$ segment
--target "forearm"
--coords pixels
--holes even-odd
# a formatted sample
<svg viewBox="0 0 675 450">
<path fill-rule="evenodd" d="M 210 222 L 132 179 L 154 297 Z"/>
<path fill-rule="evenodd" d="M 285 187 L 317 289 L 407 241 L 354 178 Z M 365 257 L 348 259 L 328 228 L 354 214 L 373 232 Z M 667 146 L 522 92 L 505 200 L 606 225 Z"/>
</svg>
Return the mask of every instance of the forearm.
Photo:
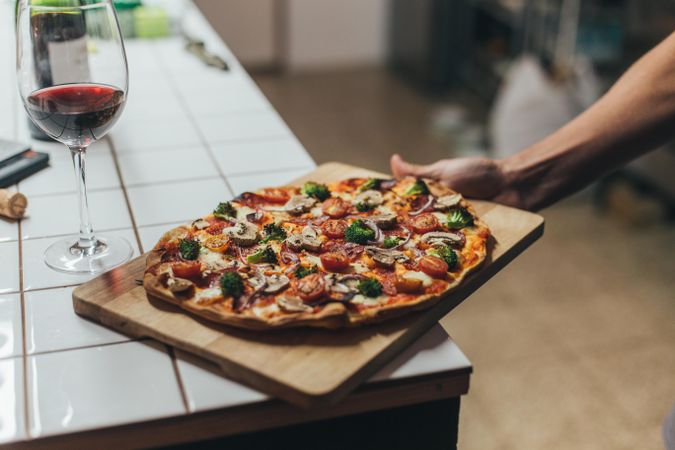
<svg viewBox="0 0 675 450">
<path fill-rule="evenodd" d="M 666 142 L 675 136 L 675 32 L 670 37 L 646 55 L 627 71 L 608 93 L 585 112 L 558 131 L 530 147 L 500 162 L 506 177 L 505 191 L 501 196 L 528 209 L 540 209 L 586 186 L 594 180 L 648 151 Z"/>
</svg>

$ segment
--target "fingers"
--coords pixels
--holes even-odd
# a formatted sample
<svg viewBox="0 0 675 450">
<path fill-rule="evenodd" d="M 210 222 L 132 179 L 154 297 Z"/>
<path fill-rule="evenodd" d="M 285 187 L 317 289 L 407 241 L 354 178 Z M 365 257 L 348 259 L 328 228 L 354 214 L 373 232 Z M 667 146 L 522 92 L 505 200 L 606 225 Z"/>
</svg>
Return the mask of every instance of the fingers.
<svg viewBox="0 0 675 450">
<path fill-rule="evenodd" d="M 434 165 L 417 165 L 409 163 L 403 160 L 399 154 L 393 154 L 390 161 L 392 173 L 396 178 L 401 178 L 407 176 L 417 176 L 435 178 L 437 175 L 437 171 Z"/>
</svg>

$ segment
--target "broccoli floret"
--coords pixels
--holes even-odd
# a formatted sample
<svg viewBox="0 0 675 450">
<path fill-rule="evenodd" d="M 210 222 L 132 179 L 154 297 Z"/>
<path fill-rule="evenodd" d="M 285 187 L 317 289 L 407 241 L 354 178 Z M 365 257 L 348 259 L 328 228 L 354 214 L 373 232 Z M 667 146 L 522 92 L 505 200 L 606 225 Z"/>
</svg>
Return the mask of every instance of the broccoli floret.
<svg viewBox="0 0 675 450">
<path fill-rule="evenodd" d="M 225 297 L 229 296 L 238 297 L 242 295 L 244 291 L 244 285 L 243 281 L 241 277 L 238 273 L 234 272 L 225 272 L 220 279 L 220 285 L 223 296 Z"/>
<path fill-rule="evenodd" d="M 273 240 L 280 241 L 284 241 L 287 236 L 285 229 L 279 225 L 272 223 L 264 226 L 264 238 L 261 243 L 266 243 Z"/>
<path fill-rule="evenodd" d="M 402 239 L 402 238 L 395 236 L 388 236 L 384 238 L 383 246 L 386 248 L 392 248 L 398 245 Z"/>
<path fill-rule="evenodd" d="M 302 189 L 302 191 L 305 195 L 316 198 L 320 201 L 323 201 L 329 197 L 330 197 L 330 192 L 326 185 L 310 181 L 305 183 Z"/>
<path fill-rule="evenodd" d="M 377 280 L 373 278 L 367 278 L 359 282 L 357 286 L 358 291 L 363 295 L 369 297 L 377 297 L 381 295 L 382 291 L 382 284 Z"/>
<path fill-rule="evenodd" d="M 366 203 L 367 202 L 360 202 L 356 204 L 356 209 L 360 212 L 367 212 L 375 208 L 375 205 Z"/>
<path fill-rule="evenodd" d="M 317 273 L 317 267 L 315 266 L 306 267 L 304 266 L 300 266 L 294 271 L 295 275 L 299 280 L 299 278 L 303 278 L 313 273 Z"/>
<path fill-rule="evenodd" d="M 370 228 L 361 220 L 355 220 L 345 231 L 345 241 L 351 242 L 363 245 L 367 243 L 375 238 L 375 231 Z"/>
<path fill-rule="evenodd" d="M 453 229 L 460 229 L 473 224 L 473 216 L 465 209 L 462 208 L 451 211 L 447 216 L 447 227 Z"/>
<path fill-rule="evenodd" d="M 413 196 L 418 195 L 429 194 L 429 190 L 426 184 L 423 180 L 418 178 L 406 191 L 404 195 L 407 196 Z"/>
<path fill-rule="evenodd" d="M 185 238 L 180 241 L 178 246 L 180 254 L 183 259 L 190 260 L 195 260 L 198 258 L 200 250 L 200 245 L 198 241 L 189 238 Z"/>
<path fill-rule="evenodd" d="M 278 261 L 277 256 L 273 249 L 269 246 L 267 246 L 247 256 L 246 261 L 251 264 L 266 263 L 276 264 Z"/>
<path fill-rule="evenodd" d="M 366 182 L 365 182 L 359 187 L 359 191 L 372 190 L 378 190 L 380 187 L 380 185 L 383 180 L 382 179 L 374 178 L 368 178 Z"/>
<path fill-rule="evenodd" d="M 213 212 L 214 216 L 222 219 L 226 219 L 230 217 L 236 217 L 237 212 L 234 206 L 229 202 L 220 202 Z"/>
<path fill-rule="evenodd" d="M 453 270 L 457 266 L 458 260 L 457 254 L 450 247 L 443 245 L 438 245 L 427 252 L 431 255 L 436 256 L 445 261 L 448 266 L 449 270 Z"/>
</svg>

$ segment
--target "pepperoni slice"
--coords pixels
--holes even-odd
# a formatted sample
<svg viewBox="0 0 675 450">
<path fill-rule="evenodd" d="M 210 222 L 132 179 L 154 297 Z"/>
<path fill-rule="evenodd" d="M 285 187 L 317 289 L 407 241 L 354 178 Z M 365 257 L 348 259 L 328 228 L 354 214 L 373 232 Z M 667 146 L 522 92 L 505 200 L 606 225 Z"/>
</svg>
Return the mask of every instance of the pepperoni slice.
<svg viewBox="0 0 675 450">
<path fill-rule="evenodd" d="M 344 200 L 338 197 L 331 197 L 323 202 L 322 209 L 323 213 L 333 218 L 341 218 L 348 214 L 350 209 L 350 205 Z"/>
<path fill-rule="evenodd" d="M 418 265 L 419 269 L 428 275 L 435 278 L 446 278 L 448 270 L 448 266 L 446 262 L 439 258 L 434 256 L 425 256 L 419 260 Z"/>
<path fill-rule="evenodd" d="M 350 264 L 350 260 L 345 254 L 337 252 L 327 252 L 329 253 L 324 253 L 320 256 L 321 262 L 323 266 L 327 271 L 334 272 L 340 272 L 348 268 Z"/>
<path fill-rule="evenodd" d="M 343 220 L 338 220 L 330 219 L 325 222 L 321 225 L 321 229 L 323 233 L 328 237 L 334 239 L 340 239 L 344 237 L 344 233 L 348 226 L 347 222 Z"/>
<path fill-rule="evenodd" d="M 172 264 L 171 266 L 173 273 L 176 277 L 188 279 L 194 279 L 200 277 L 201 273 L 201 263 L 194 261 L 182 261 Z"/>
<path fill-rule="evenodd" d="M 302 300 L 309 302 L 317 300 L 325 294 L 325 282 L 323 276 L 318 273 L 313 273 L 295 281 L 295 289 Z"/>
<path fill-rule="evenodd" d="M 433 231 L 439 228 L 440 224 L 437 218 L 433 215 L 428 213 L 424 213 L 412 218 L 410 224 L 414 231 L 420 234 L 422 234 Z"/>
<path fill-rule="evenodd" d="M 287 202 L 290 198 L 289 194 L 286 190 L 278 188 L 266 188 L 261 191 L 260 194 L 261 197 L 268 202 L 278 204 L 283 204 Z"/>
</svg>

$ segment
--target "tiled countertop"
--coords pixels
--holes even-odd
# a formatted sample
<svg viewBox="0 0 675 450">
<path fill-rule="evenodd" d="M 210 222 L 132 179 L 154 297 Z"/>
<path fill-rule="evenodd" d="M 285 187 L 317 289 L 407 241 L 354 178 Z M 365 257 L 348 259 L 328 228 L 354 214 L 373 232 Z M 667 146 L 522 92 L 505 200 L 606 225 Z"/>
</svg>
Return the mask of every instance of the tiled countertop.
<svg viewBox="0 0 675 450">
<path fill-rule="evenodd" d="M 251 404 L 263 405 L 274 401 L 262 394 L 220 376 L 216 368 L 203 361 L 150 340 L 134 340 L 74 315 L 71 300 L 72 288 L 91 277 L 66 275 L 50 270 L 43 262 L 43 252 L 54 239 L 77 231 L 75 183 L 69 154 L 61 144 L 33 142 L 34 149 L 50 153 L 51 167 L 15 186 L 29 197 L 29 217 L 19 222 L 0 221 L 0 444 L 158 419 Z M 182 40 L 175 38 L 153 41 L 126 41 L 130 72 L 129 102 L 110 138 L 93 145 L 88 154 L 87 165 L 91 212 L 95 229 L 125 236 L 138 254 L 152 247 L 164 230 L 193 219 L 234 194 L 262 186 L 283 184 L 311 170 L 315 163 L 228 50 L 194 7 L 187 5 L 185 27 L 228 61 L 230 72 L 211 69 L 183 50 Z M 438 325 L 368 382 L 374 386 L 388 380 L 398 380 L 414 386 L 417 381 L 434 374 L 469 373 L 470 363 Z M 30 142 L 23 111 L 17 97 L 13 71 L 12 23 L 0 23 L 0 137 Z M 0 0 L 0 20 L 6 21 L 13 16 L 9 2 Z"/>
</svg>

